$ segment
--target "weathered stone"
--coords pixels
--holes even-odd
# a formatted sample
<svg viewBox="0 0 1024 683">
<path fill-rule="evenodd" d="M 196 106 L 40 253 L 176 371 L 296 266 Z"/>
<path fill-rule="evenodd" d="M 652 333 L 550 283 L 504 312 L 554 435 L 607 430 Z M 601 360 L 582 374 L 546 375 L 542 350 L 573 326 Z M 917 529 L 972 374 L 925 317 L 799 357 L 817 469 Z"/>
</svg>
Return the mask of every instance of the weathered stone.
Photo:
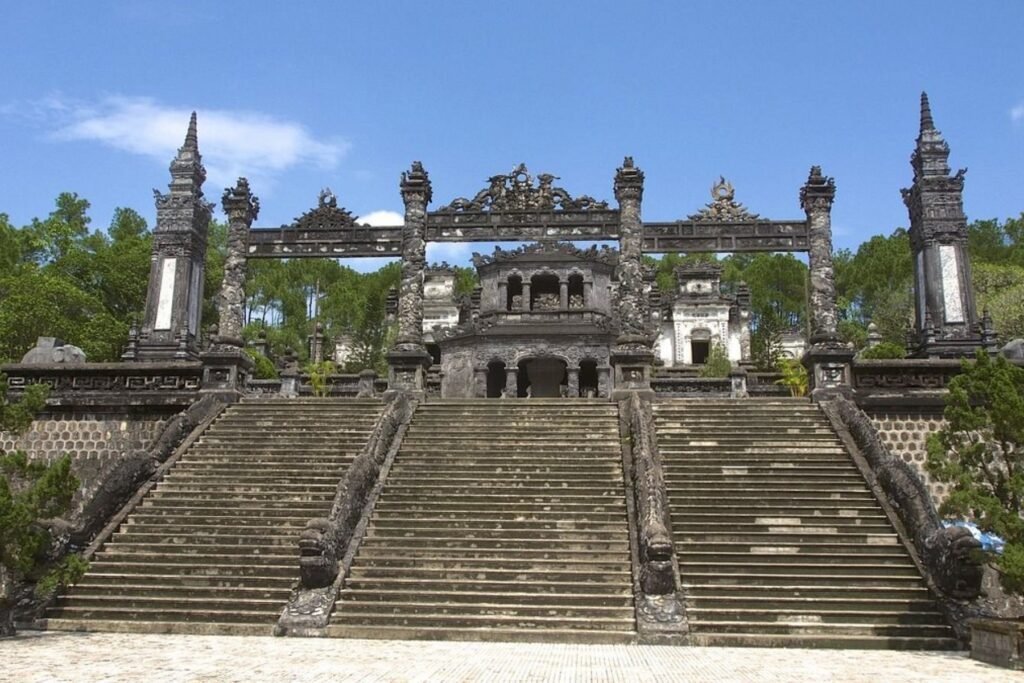
<svg viewBox="0 0 1024 683">
<path fill-rule="evenodd" d="M 21 363 L 29 365 L 58 364 L 78 364 L 86 362 L 86 353 L 80 348 L 73 345 L 65 344 L 62 340 L 52 337 L 39 337 L 35 346 L 23 356 Z"/>
<path fill-rule="evenodd" d="M 225 259 L 223 279 L 218 304 L 219 319 L 217 343 L 223 345 L 242 346 L 242 334 L 245 293 L 244 289 L 245 285 L 248 239 L 249 230 L 259 211 L 259 200 L 251 193 L 247 179 L 239 178 L 235 187 L 226 189 L 222 198 L 222 206 L 228 217 L 227 255 Z"/>
</svg>

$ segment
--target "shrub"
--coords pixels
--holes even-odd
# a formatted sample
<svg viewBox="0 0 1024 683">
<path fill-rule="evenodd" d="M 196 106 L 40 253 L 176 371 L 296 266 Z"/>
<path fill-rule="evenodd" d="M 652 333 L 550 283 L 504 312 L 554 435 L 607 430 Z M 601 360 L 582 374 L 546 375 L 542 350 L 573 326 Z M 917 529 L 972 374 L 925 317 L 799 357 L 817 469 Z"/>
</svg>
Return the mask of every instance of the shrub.
<svg viewBox="0 0 1024 683">
<path fill-rule="evenodd" d="M 715 343 L 711 348 L 706 362 L 701 368 L 699 372 L 699 376 L 705 378 L 721 378 L 728 377 L 732 368 L 732 364 L 723 345 Z"/>
<path fill-rule="evenodd" d="M 777 367 L 783 376 L 776 383 L 787 387 L 793 397 L 797 397 L 806 396 L 809 388 L 809 382 L 807 370 L 799 360 L 787 358 L 780 361 Z"/>
<path fill-rule="evenodd" d="M 893 342 L 887 342 L 883 341 L 873 347 L 865 349 L 859 356 L 863 359 L 871 360 L 892 359 L 902 359 L 906 357 L 906 350 L 904 346 Z"/>
</svg>

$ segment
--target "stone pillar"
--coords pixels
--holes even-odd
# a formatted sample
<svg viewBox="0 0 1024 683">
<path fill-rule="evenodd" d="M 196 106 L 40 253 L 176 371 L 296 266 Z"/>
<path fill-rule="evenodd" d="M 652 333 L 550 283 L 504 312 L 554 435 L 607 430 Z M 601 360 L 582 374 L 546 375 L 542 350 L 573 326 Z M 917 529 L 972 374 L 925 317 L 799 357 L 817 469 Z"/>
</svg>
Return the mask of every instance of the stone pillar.
<svg viewBox="0 0 1024 683">
<path fill-rule="evenodd" d="M 206 249 L 212 205 L 204 199 L 202 189 L 206 174 L 198 147 L 196 115 L 193 111 L 184 143 L 170 166 L 171 181 L 168 194 L 156 193 L 157 220 L 153 233 L 151 264 L 144 316 L 135 351 L 136 359 L 140 361 L 198 360 Z"/>
<path fill-rule="evenodd" d="M 321 322 L 317 321 L 314 326 L 314 330 L 313 334 L 307 337 L 308 351 L 310 362 L 316 364 L 321 363 L 324 359 L 325 336 L 323 332 L 323 326 Z"/>
<path fill-rule="evenodd" d="M 583 284 L 583 304 L 584 308 L 592 308 L 593 288 L 593 281 L 585 281 Z"/>
<path fill-rule="evenodd" d="M 516 398 L 518 394 L 518 367 L 506 367 L 506 381 L 504 398 Z"/>
<path fill-rule="evenodd" d="M 916 357 L 954 357 L 972 355 L 982 344 L 982 335 L 979 328 L 967 246 L 967 226 L 962 200 L 965 169 L 951 176 L 948 162 L 949 146 L 934 124 L 927 95 L 922 92 L 919 136 L 911 160 L 914 173 L 912 187 L 901 191 L 910 216 L 910 237 L 914 271 L 915 315 L 915 338 L 909 352 Z"/>
<path fill-rule="evenodd" d="M 620 226 L 620 252 L 616 272 L 618 283 L 618 322 L 620 331 L 611 353 L 610 361 L 615 370 L 613 397 L 620 398 L 626 394 L 637 391 L 651 395 L 650 378 L 654 358 L 653 347 L 654 335 L 649 320 L 648 302 L 644 289 L 642 262 L 643 232 L 641 213 L 644 173 L 635 167 L 631 157 L 626 157 L 622 167 L 617 170 L 614 185 L 615 196 L 619 204 Z"/>
<path fill-rule="evenodd" d="M 580 394 L 579 377 L 579 367 L 569 367 L 567 370 L 567 396 L 570 398 L 578 398 Z"/>
<path fill-rule="evenodd" d="M 560 290 L 559 294 L 560 298 L 560 310 L 565 311 L 569 310 L 568 284 L 568 280 L 560 280 Z"/>
<path fill-rule="evenodd" d="M 507 288 L 507 280 L 499 279 L 498 282 L 498 300 L 496 308 L 498 310 L 509 310 L 510 306 L 508 301 Z"/>
<path fill-rule="evenodd" d="M 474 366 L 474 397 L 479 398 L 487 398 L 487 378 L 488 370 L 487 366 Z"/>
<path fill-rule="evenodd" d="M 259 211 L 259 201 L 251 192 L 246 178 L 239 178 L 235 187 L 226 189 L 222 198 L 222 206 L 228 217 L 228 248 L 218 305 L 219 320 L 216 335 L 212 337 L 210 347 L 202 353 L 204 391 L 229 392 L 238 391 L 246 382 L 255 364 L 244 350 L 242 335 L 248 238 L 250 228 Z M 264 331 L 262 341 L 265 356 L 266 339 Z"/>
<path fill-rule="evenodd" d="M 609 398 L 611 394 L 611 368 L 607 367 L 598 367 L 598 382 L 597 393 L 599 398 Z"/>
<path fill-rule="evenodd" d="M 833 264 L 830 213 L 835 194 L 834 180 L 822 175 L 820 167 L 814 165 L 800 194 L 801 205 L 806 214 L 809 234 L 809 290 L 810 346 L 801 360 L 808 370 L 811 397 L 815 400 L 826 400 L 837 395 L 851 395 L 851 365 L 854 354 L 851 347 L 840 340 L 837 330 L 837 314 Z"/>
<path fill-rule="evenodd" d="M 524 277 L 522 284 L 522 303 L 521 310 L 526 311 L 532 310 L 531 291 L 531 282 Z"/>
<path fill-rule="evenodd" d="M 398 306 L 398 335 L 395 346 L 387 355 L 389 366 L 389 391 L 402 391 L 422 395 L 425 389 L 425 375 L 433 360 L 423 344 L 422 329 L 427 207 L 432 197 L 431 184 L 427 173 L 420 162 L 416 161 L 408 172 L 403 172 L 400 186 L 405 209 L 405 219 L 403 229 L 401 278 Z"/>
</svg>

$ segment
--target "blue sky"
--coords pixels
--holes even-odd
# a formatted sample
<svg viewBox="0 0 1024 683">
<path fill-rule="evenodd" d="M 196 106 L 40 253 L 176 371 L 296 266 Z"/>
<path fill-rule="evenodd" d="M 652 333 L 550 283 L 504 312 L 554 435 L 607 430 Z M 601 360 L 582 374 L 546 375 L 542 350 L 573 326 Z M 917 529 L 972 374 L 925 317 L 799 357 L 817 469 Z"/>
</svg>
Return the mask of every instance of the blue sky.
<svg viewBox="0 0 1024 683">
<path fill-rule="evenodd" d="M 669 221 L 692 213 L 709 201 L 709 188 L 721 173 L 735 185 L 738 199 L 754 212 L 775 219 L 801 217 L 797 193 L 813 163 L 836 178 L 838 193 L 832 216 L 837 247 L 849 247 L 908 222 L 898 189 L 910 184 L 909 156 L 917 133 L 919 93 L 928 90 L 937 124 L 952 147 L 952 167 L 969 167 L 964 202 L 969 218 L 1003 218 L 1024 212 L 1024 61 L 1020 49 L 1023 2 L 625 2 L 360 2 L 356 3 L 182 2 L 4 2 L 4 47 L 0 72 L 0 209 L 18 226 L 49 212 L 59 191 L 75 191 L 92 202 L 93 226 L 106 227 L 115 206 L 129 206 L 153 221 L 152 188 L 166 188 L 168 163 L 184 135 L 189 111 L 198 109 L 200 144 L 210 174 L 205 194 L 218 203 L 222 188 L 245 174 L 263 203 L 259 227 L 287 223 L 315 204 L 320 187 L 329 186 L 356 215 L 401 211 L 397 177 L 414 160 L 422 160 L 434 183 L 434 207 L 483 188 L 487 177 L 525 161 L 533 173 L 552 172 L 569 192 L 611 200 L 614 170 L 628 153 L 645 172 L 644 219 Z M 481 246 L 438 245 L 430 256 L 458 261 Z"/>
</svg>

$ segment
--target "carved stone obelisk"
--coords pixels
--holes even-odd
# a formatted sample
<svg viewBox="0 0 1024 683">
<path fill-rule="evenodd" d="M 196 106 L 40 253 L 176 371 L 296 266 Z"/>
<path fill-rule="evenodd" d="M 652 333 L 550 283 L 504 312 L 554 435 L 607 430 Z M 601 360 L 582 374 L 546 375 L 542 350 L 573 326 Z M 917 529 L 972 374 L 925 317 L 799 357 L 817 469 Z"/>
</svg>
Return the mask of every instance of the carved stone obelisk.
<svg viewBox="0 0 1024 683">
<path fill-rule="evenodd" d="M 184 143 L 170 166 L 171 180 L 168 193 L 164 194 L 154 190 L 157 213 L 156 225 L 154 230 L 150 273 L 143 321 L 132 360 L 146 361 L 197 360 L 199 355 L 199 333 L 202 308 L 206 248 L 212 205 L 205 200 L 201 189 L 206 176 L 198 146 L 196 115 L 193 111 Z"/>
<path fill-rule="evenodd" d="M 420 394 L 424 391 L 426 375 L 432 360 L 423 343 L 423 316 L 424 272 L 426 256 L 426 234 L 427 206 L 432 198 L 431 184 L 427 173 L 420 162 L 416 161 L 408 172 L 403 172 L 400 186 L 405 209 L 402 243 L 402 262 L 397 315 L 398 333 L 395 346 L 387 355 L 389 366 L 389 391 L 400 391 Z"/>
<path fill-rule="evenodd" d="M 979 328 L 967 248 L 967 225 L 962 202 L 965 168 L 950 176 L 949 147 L 934 123 L 927 94 L 922 92 L 919 135 L 911 159 L 914 174 L 912 187 L 901 191 L 910 216 L 910 237 L 914 270 L 915 322 L 910 354 L 920 357 L 955 357 L 971 354 L 982 345 L 982 332 Z"/>
</svg>

